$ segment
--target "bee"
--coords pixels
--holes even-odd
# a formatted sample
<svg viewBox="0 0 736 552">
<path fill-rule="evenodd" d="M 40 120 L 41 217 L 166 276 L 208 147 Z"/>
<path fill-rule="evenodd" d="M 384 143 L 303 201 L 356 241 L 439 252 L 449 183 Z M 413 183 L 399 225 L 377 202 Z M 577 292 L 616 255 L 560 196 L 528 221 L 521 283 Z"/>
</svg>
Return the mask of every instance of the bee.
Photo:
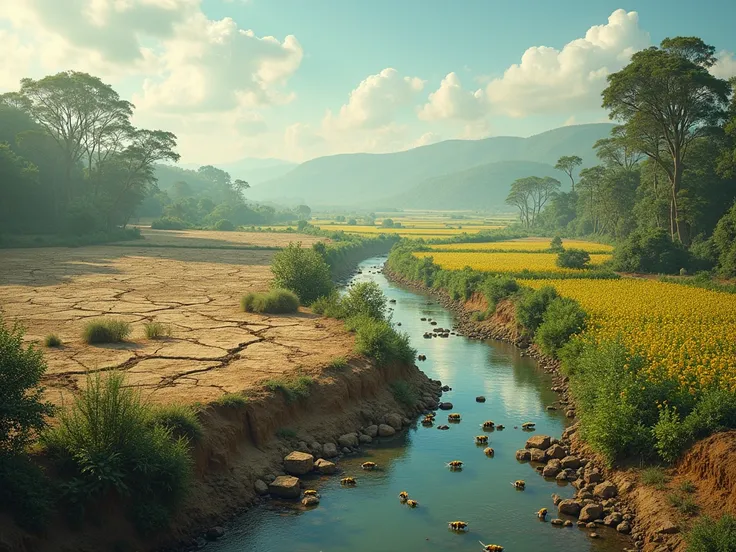
<svg viewBox="0 0 736 552">
<path fill-rule="evenodd" d="M 493 457 L 495 453 L 494 449 L 489 447 L 488 447 L 484 449 L 484 454 L 489 457 Z"/>
<path fill-rule="evenodd" d="M 409 496 L 407 492 L 405 491 L 401 491 L 399 494 L 399 498 L 401 502 L 405 502 L 408 500 Z"/>
<path fill-rule="evenodd" d="M 483 422 L 482 427 L 484 429 L 494 429 L 495 425 L 494 422 L 489 420 L 490 421 L 487 421 Z"/>
<path fill-rule="evenodd" d="M 412 508 L 416 508 L 418 506 L 418 502 L 416 500 L 408 499 L 406 502 L 407 505 Z"/>
<path fill-rule="evenodd" d="M 523 480 L 517 480 L 511 484 L 517 489 L 522 490 L 526 489 L 525 488 L 525 481 Z"/>
<path fill-rule="evenodd" d="M 532 422 L 526 422 L 521 425 L 522 429 L 528 430 L 533 429 L 534 429 L 536 424 Z"/>
<path fill-rule="evenodd" d="M 430 426 L 433 425 L 434 420 L 435 419 L 427 416 L 425 416 L 421 423 L 426 426 Z"/>
<path fill-rule="evenodd" d="M 441 425 L 437 427 L 437 429 L 442 430 L 449 430 L 449 426 L 445 425 Z"/>
<path fill-rule="evenodd" d="M 463 531 L 467 530 L 468 526 L 468 523 L 463 521 L 453 521 L 448 523 L 448 526 L 451 530 L 456 531 Z"/>
<path fill-rule="evenodd" d="M 318 498 L 320 497 L 319 493 L 315 490 L 305 490 L 304 492 L 304 496 L 313 496 Z"/>
<path fill-rule="evenodd" d="M 483 548 L 482 549 L 483 551 L 490 552 L 502 552 L 504 549 L 504 547 L 499 545 L 494 544 L 490 544 L 486 545 L 480 541 L 479 542 Z"/>
<path fill-rule="evenodd" d="M 475 443 L 480 445 L 489 443 L 488 442 L 488 436 L 485 435 L 475 436 Z"/>
<path fill-rule="evenodd" d="M 460 414 L 456 413 L 452 413 L 448 415 L 448 421 L 451 422 L 458 422 L 462 419 L 461 418 Z"/>
<path fill-rule="evenodd" d="M 348 486 L 355 486 L 357 483 L 356 479 L 352 477 L 345 477 L 340 480 L 341 485 Z"/>
<path fill-rule="evenodd" d="M 431 412 L 427 414 L 426 413 L 425 418 L 435 419 L 434 418 L 436 417 L 436 413 L 435 412 Z"/>
<path fill-rule="evenodd" d="M 376 468 L 377 467 L 376 463 L 369 461 L 368 461 L 361 464 L 361 468 L 365 470 L 372 470 Z"/>
<path fill-rule="evenodd" d="M 457 470 L 462 469 L 463 463 L 463 462 L 458 460 L 454 460 L 446 464 L 452 470 Z"/>
<path fill-rule="evenodd" d="M 545 520 L 548 512 L 547 508 L 542 508 L 536 513 L 538 518 L 543 521 Z"/>
</svg>

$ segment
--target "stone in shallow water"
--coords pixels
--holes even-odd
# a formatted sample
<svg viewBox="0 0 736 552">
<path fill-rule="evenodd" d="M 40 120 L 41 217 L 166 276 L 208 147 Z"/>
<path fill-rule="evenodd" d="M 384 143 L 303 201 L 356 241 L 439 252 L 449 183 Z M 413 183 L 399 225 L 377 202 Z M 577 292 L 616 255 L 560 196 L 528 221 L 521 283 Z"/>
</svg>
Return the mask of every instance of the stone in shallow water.
<svg viewBox="0 0 736 552">
<path fill-rule="evenodd" d="M 269 486 L 270 495 L 281 498 L 299 498 L 300 494 L 300 483 L 298 477 L 288 476 L 278 476 Z"/>
<path fill-rule="evenodd" d="M 303 475 L 312 471 L 314 463 L 314 458 L 311 454 L 295 451 L 292 452 L 284 458 L 284 466 L 287 473 L 294 475 Z"/>
</svg>

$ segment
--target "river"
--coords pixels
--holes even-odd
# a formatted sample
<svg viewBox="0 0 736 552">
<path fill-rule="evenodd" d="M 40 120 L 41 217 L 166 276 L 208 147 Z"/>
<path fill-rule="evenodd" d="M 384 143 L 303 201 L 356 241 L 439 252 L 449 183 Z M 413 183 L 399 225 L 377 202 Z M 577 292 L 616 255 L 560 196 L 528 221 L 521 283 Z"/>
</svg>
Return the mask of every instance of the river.
<svg viewBox="0 0 736 552">
<path fill-rule="evenodd" d="M 506 552 L 609 552 L 622 550 L 626 544 L 613 530 L 600 529 L 601 539 L 591 540 L 586 529 L 554 526 L 535 517 L 535 512 L 545 506 L 556 517 L 551 495 L 555 492 L 564 498 L 573 497 L 574 488 L 541 478 L 529 464 L 516 461 L 515 454 L 530 435 L 519 428 L 526 421 L 536 422 L 536 432 L 559 437 L 565 426 L 565 415 L 545 408 L 556 400 L 550 377 L 512 345 L 497 341 L 476 341 L 457 336 L 424 340 L 423 333 L 434 327 L 419 318 L 432 318 L 444 329 L 453 326 L 453 315 L 432 298 L 390 283 L 375 267 L 383 265 L 385 257 L 365 260 L 353 281 L 375 280 L 392 302 L 393 322 L 400 322 L 418 351 L 428 359 L 418 364 L 427 375 L 454 388 L 441 398 L 452 403 L 463 419 L 446 431 L 418 424 L 390 440 L 383 440 L 359 457 L 345 457 L 338 463 L 347 476 L 355 476 L 359 484 L 353 488 L 341 487 L 337 476 L 313 479 L 310 486 L 320 491 L 321 504 L 305 512 L 275 501 L 245 513 L 220 541 L 207 545 L 207 552 L 359 552 L 480 551 L 479 542 L 503 545 Z M 474 442 L 474 436 L 482 434 L 481 423 L 487 419 L 506 426 L 505 430 L 486 433 L 496 455 L 489 459 Z M 447 522 L 460 519 L 469 523 L 469 532 L 459 534 L 448 531 Z M 399 501 L 398 494 L 405 489 L 420 505 L 413 510 Z M 381 470 L 365 473 L 359 465 L 368 459 L 377 463 Z M 464 461 L 463 471 L 451 472 L 445 463 L 456 459 Z M 516 490 L 510 483 L 521 478 L 527 482 L 525 491 Z M 447 423 L 444 411 L 437 411 L 438 424 Z M 487 403 L 475 403 L 476 395 L 485 395 Z"/>
</svg>

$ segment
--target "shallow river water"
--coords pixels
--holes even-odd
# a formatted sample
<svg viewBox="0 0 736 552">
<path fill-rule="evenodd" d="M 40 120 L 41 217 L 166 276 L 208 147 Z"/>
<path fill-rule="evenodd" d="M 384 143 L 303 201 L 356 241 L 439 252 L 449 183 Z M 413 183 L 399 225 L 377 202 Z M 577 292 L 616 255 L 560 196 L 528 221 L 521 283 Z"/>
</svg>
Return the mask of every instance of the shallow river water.
<svg viewBox="0 0 736 552">
<path fill-rule="evenodd" d="M 292 509 L 277 501 L 250 511 L 235 522 L 224 538 L 206 547 L 211 552 L 348 552 L 480 551 L 479 541 L 503 545 L 506 552 L 609 552 L 622 550 L 625 544 L 613 530 L 600 530 L 601 539 L 591 540 L 586 529 L 556 527 L 536 519 L 535 512 L 545 506 L 556 517 L 551 495 L 555 492 L 564 498 L 573 497 L 574 488 L 541 478 L 528 463 L 517 462 L 514 452 L 523 446 L 530 434 L 514 427 L 528 421 L 536 422 L 536 432 L 559 437 L 566 423 L 560 411 L 547 411 L 545 407 L 556 400 L 549 376 L 511 345 L 496 341 L 481 342 L 455 336 L 445 339 L 423 339 L 422 334 L 433 327 L 421 317 L 433 318 L 441 328 L 453 327 L 453 315 L 430 297 L 394 285 L 372 267 L 381 266 L 385 258 L 373 258 L 362 263 L 356 281 L 373 280 L 379 284 L 389 299 L 395 299 L 393 318 L 411 338 L 413 346 L 428 359 L 418 364 L 427 375 L 453 387 L 441 399 L 453 403 L 463 420 L 444 432 L 417 424 L 390 441 L 383 440 L 359 457 L 343 458 L 339 463 L 344 475 L 313 479 L 309 486 L 320 491 L 321 503 L 308 511 Z M 496 455 L 488 459 L 473 438 L 483 432 L 480 426 L 485 419 L 507 426 L 505 430 L 486 433 Z M 447 522 L 460 519 L 469 523 L 469 532 L 458 534 L 448 531 Z M 420 505 L 412 510 L 398 501 L 398 493 L 405 489 Z M 339 477 L 355 476 L 359 484 L 353 488 L 340 488 Z M 368 459 L 377 463 L 381 470 L 365 473 L 359 465 Z M 452 472 L 444 464 L 455 459 L 465 462 L 462 471 Z M 518 478 L 526 480 L 526 491 L 517 491 L 510 483 Z M 438 424 L 446 423 L 446 412 L 437 411 Z M 488 401 L 476 404 L 475 396 L 483 394 Z"/>
</svg>

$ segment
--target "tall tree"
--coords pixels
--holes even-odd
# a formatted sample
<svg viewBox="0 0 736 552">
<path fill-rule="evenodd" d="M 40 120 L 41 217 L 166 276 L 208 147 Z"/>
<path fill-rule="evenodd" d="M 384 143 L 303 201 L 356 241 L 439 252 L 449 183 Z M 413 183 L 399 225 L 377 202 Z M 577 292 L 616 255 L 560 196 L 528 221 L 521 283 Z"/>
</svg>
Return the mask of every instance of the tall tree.
<svg viewBox="0 0 736 552">
<path fill-rule="evenodd" d="M 678 198 L 681 189 L 684 166 L 692 143 L 722 123 L 729 94 L 731 89 L 729 83 L 713 76 L 708 70 L 715 62 L 715 49 L 694 37 L 678 37 L 664 39 L 659 48 L 654 47 L 635 53 L 627 67 L 608 77 L 608 86 L 603 93 L 603 107 L 610 110 L 610 117 L 623 123 L 626 137 L 632 146 L 646 155 L 662 168 L 669 179 L 672 217 L 674 233 L 680 241 L 687 243 L 689 239 L 681 219 Z"/>
<path fill-rule="evenodd" d="M 533 176 L 515 180 L 512 184 L 510 192 L 506 200 L 507 204 L 512 205 L 518 208 L 520 212 L 520 218 L 525 227 L 530 227 L 534 226 L 542 210 L 551 197 L 556 193 L 560 186 L 560 182 L 553 178 L 549 177 L 540 178 L 540 177 Z"/>
<path fill-rule="evenodd" d="M 555 168 L 567 174 L 571 181 L 572 191 L 575 192 L 575 182 L 573 174 L 576 168 L 582 165 L 582 159 L 578 156 L 574 155 L 572 156 L 564 156 L 560 157 L 555 166 Z"/>
</svg>

